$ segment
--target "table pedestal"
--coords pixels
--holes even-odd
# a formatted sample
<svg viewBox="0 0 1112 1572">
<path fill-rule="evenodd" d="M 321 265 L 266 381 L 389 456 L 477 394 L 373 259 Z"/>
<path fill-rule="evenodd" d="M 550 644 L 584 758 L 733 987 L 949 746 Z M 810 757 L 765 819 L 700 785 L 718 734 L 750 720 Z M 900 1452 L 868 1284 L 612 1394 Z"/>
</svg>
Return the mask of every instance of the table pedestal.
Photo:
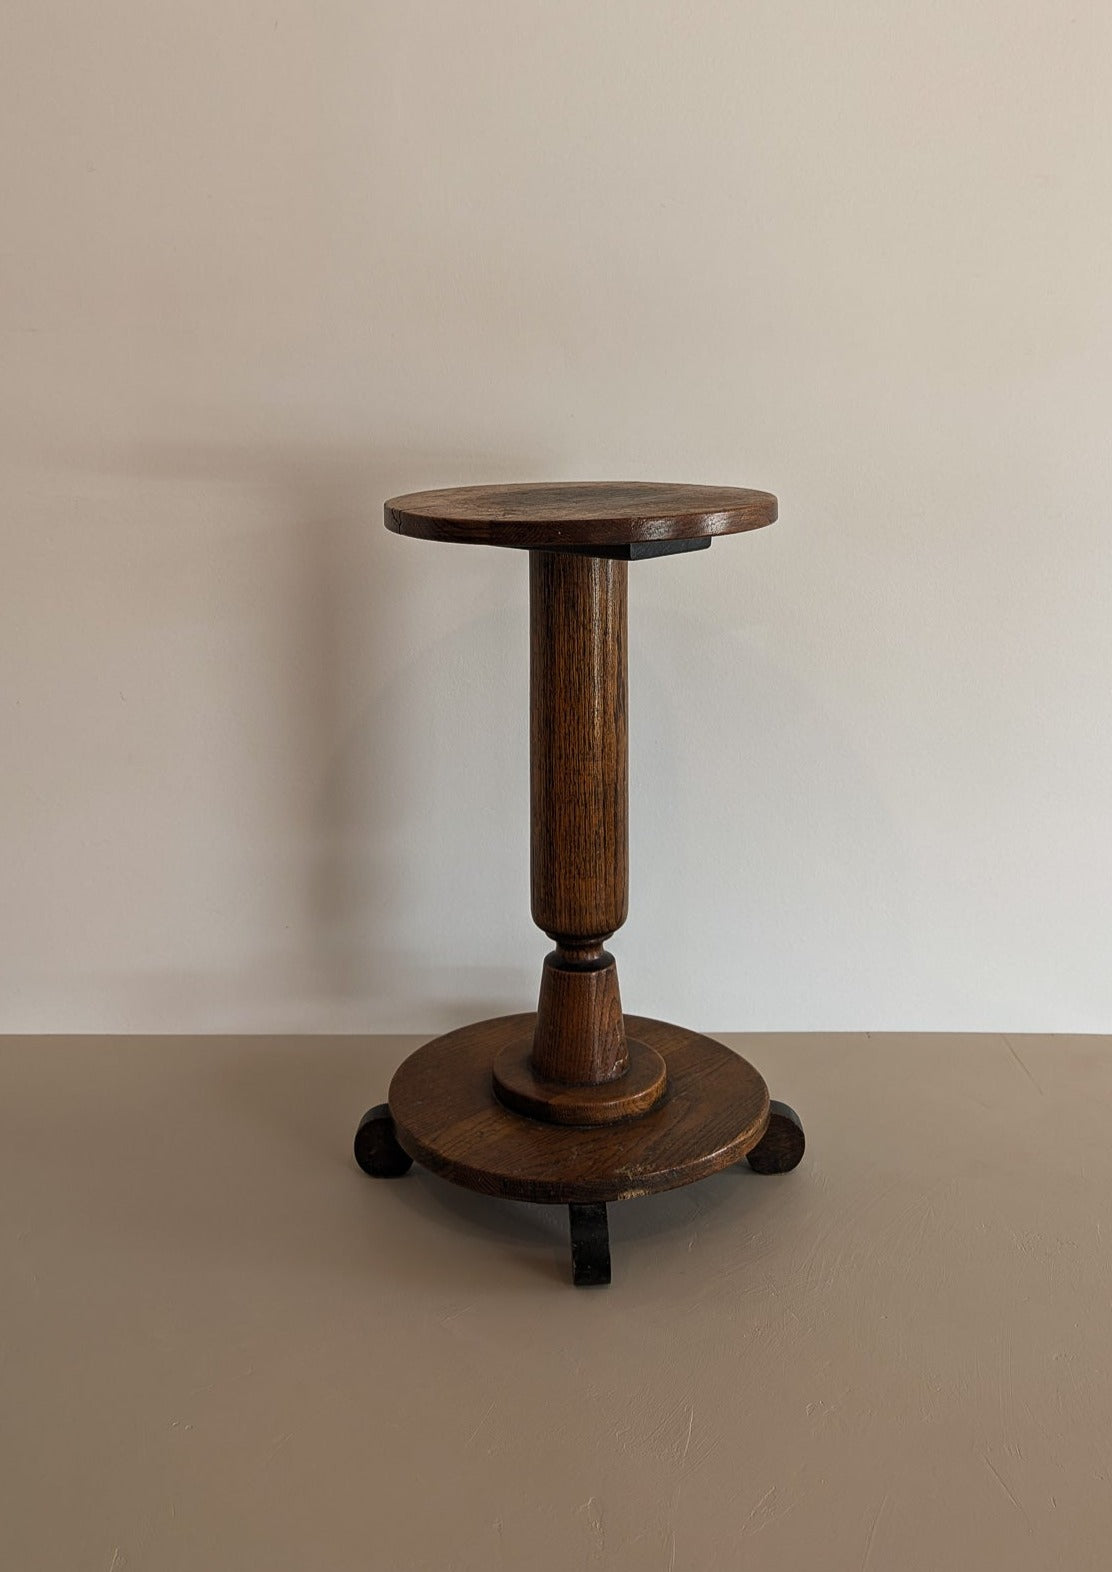
<svg viewBox="0 0 1112 1572">
<path fill-rule="evenodd" d="M 797 1115 L 770 1099 L 758 1070 L 719 1043 L 686 1028 L 623 1013 L 615 960 L 604 946 L 627 916 L 627 572 L 632 550 L 596 542 L 594 547 L 530 548 L 532 916 L 555 945 L 543 964 L 537 1011 L 466 1025 L 421 1047 L 400 1066 L 391 1083 L 388 1103 L 369 1110 L 356 1135 L 356 1159 L 378 1178 L 404 1173 L 414 1160 L 444 1178 L 483 1193 L 569 1206 L 574 1281 L 582 1286 L 611 1280 L 605 1204 L 685 1185 L 746 1159 L 757 1172 L 784 1172 L 802 1159 L 805 1138 Z M 708 537 L 677 542 L 679 550 L 710 542 Z M 667 554 L 667 539 L 650 554 Z"/>
</svg>

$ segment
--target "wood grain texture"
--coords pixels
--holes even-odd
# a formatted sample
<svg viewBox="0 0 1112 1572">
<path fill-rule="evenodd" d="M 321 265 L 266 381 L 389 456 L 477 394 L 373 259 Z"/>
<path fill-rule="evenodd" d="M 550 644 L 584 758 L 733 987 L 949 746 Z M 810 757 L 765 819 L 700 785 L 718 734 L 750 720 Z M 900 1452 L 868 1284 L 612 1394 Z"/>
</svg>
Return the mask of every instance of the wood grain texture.
<svg viewBox="0 0 1112 1572">
<path fill-rule="evenodd" d="M 546 958 L 542 972 L 532 1056 L 534 1074 L 541 1080 L 576 1086 L 593 1086 L 612 1082 L 625 1075 L 629 1060 L 615 959 L 603 950 L 596 964 L 584 965 L 568 964 L 567 952 L 557 949 Z"/>
<path fill-rule="evenodd" d="M 617 1123 L 646 1113 L 661 1101 L 667 1090 L 667 1065 L 659 1053 L 633 1038 L 627 1039 L 628 1062 L 622 1077 L 596 1084 L 567 1085 L 539 1078 L 535 1072 L 531 1039 L 516 1040 L 495 1055 L 492 1070 L 492 1086 L 495 1096 L 510 1110 L 544 1122 L 575 1126 L 594 1126 Z"/>
<path fill-rule="evenodd" d="M 504 1087 L 513 1106 L 527 1105 L 538 1115 L 545 1082 L 590 1086 L 611 1082 L 626 1074 L 629 1064 L 616 965 L 601 945 L 625 919 L 628 899 L 627 566 L 623 561 L 543 551 L 530 552 L 530 635 L 531 887 L 533 920 L 558 943 L 543 967 L 529 1087 L 518 1074 Z M 647 1088 L 629 1086 L 621 1115 L 609 1098 L 610 1117 L 621 1117 L 643 1105 Z M 571 1110 L 567 1097 L 552 1093 L 549 1117 L 566 1123 Z"/>
<path fill-rule="evenodd" d="M 771 493 L 739 488 L 642 482 L 598 482 L 590 483 L 540 483 L 465 487 L 417 492 L 391 498 L 385 505 L 385 526 L 400 534 L 432 540 L 524 548 L 616 546 L 724 535 L 765 527 L 777 518 L 777 500 Z"/>
<path fill-rule="evenodd" d="M 627 563 L 612 560 L 534 550 L 530 555 L 530 748 L 532 832 L 531 873 L 532 910 L 534 922 L 568 951 L 593 951 L 626 920 L 628 889 L 627 764 Z"/>
<path fill-rule="evenodd" d="M 750 1064 L 719 1043 L 690 1030 L 641 1017 L 627 1016 L 629 1035 L 656 1050 L 667 1063 L 668 1094 L 656 1108 L 641 1117 L 593 1129 L 571 1128 L 525 1118 L 504 1108 L 492 1095 L 490 1073 L 495 1055 L 533 1031 L 533 1015 L 511 1015 L 461 1028 L 424 1045 L 401 1064 L 390 1085 L 389 1104 L 400 1145 L 415 1161 L 449 1181 L 483 1193 L 537 1202 L 617 1201 L 686 1185 L 740 1161 L 764 1134 L 770 1104 L 764 1080 Z"/>
</svg>

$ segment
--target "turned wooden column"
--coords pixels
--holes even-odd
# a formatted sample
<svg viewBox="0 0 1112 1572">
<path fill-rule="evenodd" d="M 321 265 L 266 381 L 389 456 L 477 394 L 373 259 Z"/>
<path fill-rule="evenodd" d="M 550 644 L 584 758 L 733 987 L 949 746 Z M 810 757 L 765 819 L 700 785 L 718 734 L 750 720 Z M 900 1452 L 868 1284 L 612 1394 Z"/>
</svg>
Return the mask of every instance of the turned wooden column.
<svg viewBox="0 0 1112 1572">
<path fill-rule="evenodd" d="M 603 944 L 626 919 L 628 902 L 627 641 L 627 562 L 609 558 L 548 551 L 530 552 L 531 803 L 532 825 L 531 881 L 533 921 L 556 942 L 544 964 L 532 1050 L 532 1071 L 542 1080 L 575 1085 L 597 1085 L 619 1079 L 628 1070 L 629 1058 L 615 962 Z"/>
<path fill-rule="evenodd" d="M 495 1095 L 508 1109 L 548 1123 L 585 1126 L 616 1123 L 650 1111 L 664 1097 L 669 1073 L 662 1055 L 642 1041 L 627 1036 L 614 957 L 603 946 L 627 915 L 628 869 L 627 690 L 627 561 L 610 554 L 538 549 L 530 550 L 531 914 L 556 945 L 543 963 L 537 1011 L 528 1038 L 510 1043 L 494 1057 L 491 1075 Z"/>
</svg>

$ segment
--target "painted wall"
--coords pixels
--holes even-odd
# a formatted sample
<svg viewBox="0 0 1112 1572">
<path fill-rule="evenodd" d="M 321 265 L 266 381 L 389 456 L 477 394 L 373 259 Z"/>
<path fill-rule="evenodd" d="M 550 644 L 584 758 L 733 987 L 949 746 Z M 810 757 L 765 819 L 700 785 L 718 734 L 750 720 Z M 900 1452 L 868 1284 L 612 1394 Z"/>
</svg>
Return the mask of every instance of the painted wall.
<svg viewBox="0 0 1112 1572">
<path fill-rule="evenodd" d="M 399 541 L 380 528 L 381 499 L 416 486 L 517 478 L 634 477 L 751 484 L 781 495 L 776 528 L 631 571 L 632 908 L 617 951 L 628 1006 L 710 1028 L 1112 1029 L 1112 615 L 1108 529 L 1112 482 L 1112 125 L 1106 109 L 1112 10 L 1038 0 L 891 7 L 861 0 L 662 4 L 655 0 L 364 0 L 69 4 L 9 0 L 0 17 L 0 573 L 0 1027 L 7 1030 L 422 1029 L 529 1004 L 546 944 L 527 917 L 526 559 L 513 553 Z"/>
</svg>

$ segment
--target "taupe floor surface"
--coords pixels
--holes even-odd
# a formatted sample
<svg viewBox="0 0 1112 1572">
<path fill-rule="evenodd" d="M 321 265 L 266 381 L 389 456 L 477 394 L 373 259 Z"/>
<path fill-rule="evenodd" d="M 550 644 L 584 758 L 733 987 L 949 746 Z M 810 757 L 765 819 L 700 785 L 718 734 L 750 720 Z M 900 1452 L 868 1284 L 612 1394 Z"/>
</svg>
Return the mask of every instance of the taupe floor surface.
<svg viewBox="0 0 1112 1572">
<path fill-rule="evenodd" d="M 0 1564 L 14 1572 L 559 1572 L 596 1568 L 645 1572 L 922 1572 L 1112 1566 L 1112 1141 L 1112 1039 L 867 1036 L 729 1038 L 803 1114 L 811 1147 L 801 1170 L 776 1180 L 735 1170 L 687 1190 L 610 1208 L 615 1280 L 609 1291 L 570 1288 L 564 1212 L 472 1197 L 417 1171 L 399 1182 L 366 1180 L 348 1156 L 356 1116 L 385 1093 L 392 1067 L 418 1039 L 7 1039 L 0 1045 Z"/>
</svg>

